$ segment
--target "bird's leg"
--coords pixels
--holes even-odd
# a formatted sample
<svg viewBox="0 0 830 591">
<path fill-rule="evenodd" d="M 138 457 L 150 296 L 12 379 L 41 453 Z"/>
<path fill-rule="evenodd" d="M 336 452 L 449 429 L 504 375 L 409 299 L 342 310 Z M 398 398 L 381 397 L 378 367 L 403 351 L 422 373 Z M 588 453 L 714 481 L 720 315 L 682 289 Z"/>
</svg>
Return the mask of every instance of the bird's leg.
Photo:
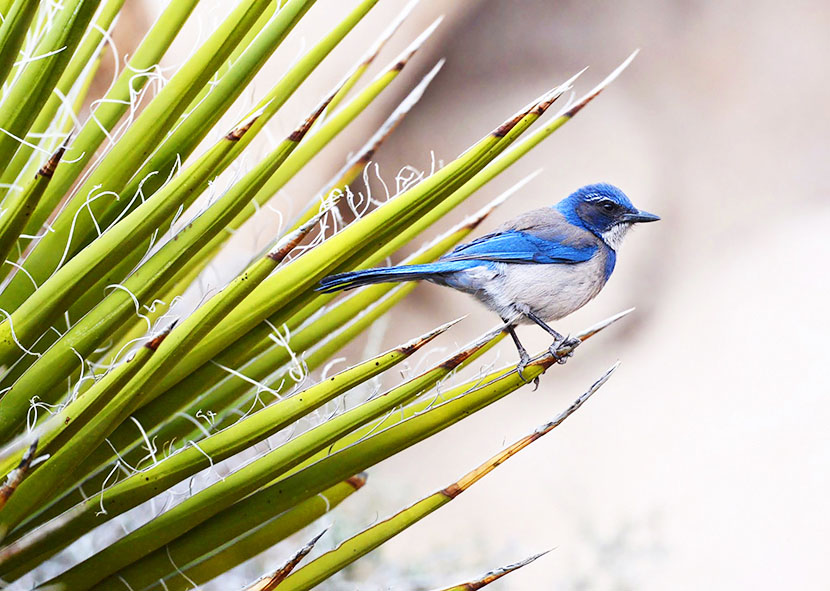
<svg viewBox="0 0 830 591">
<path fill-rule="evenodd" d="M 530 357 L 527 351 L 521 343 L 515 331 L 514 326 L 503 318 L 502 319 L 505 323 L 508 332 L 513 340 L 519 354 L 520 360 L 517 366 L 518 373 L 521 379 L 527 383 L 523 375 L 523 371 L 529 362 Z M 538 386 L 538 376 L 534 381 L 537 388 Z"/>
<path fill-rule="evenodd" d="M 531 311 L 524 313 L 529 319 L 541 327 L 554 337 L 554 341 L 548 349 L 558 364 L 564 364 L 567 359 L 573 354 L 573 350 L 565 354 L 559 354 L 559 349 L 563 347 L 569 347 L 573 349 L 582 342 L 578 339 L 565 337 L 546 324 L 544 321 Z"/>
</svg>

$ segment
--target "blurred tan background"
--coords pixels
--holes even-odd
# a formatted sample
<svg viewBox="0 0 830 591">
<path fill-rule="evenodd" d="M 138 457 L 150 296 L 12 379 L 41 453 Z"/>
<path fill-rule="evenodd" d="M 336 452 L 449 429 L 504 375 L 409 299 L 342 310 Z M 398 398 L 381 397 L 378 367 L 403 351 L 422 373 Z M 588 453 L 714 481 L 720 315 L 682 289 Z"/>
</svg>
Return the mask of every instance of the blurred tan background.
<svg viewBox="0 0 830 591">
<path fill-rule="evenodd" d="M 520 211 L 554 203 L 582 184 L 606 180 L 621 187 L 638 206 L 661 215 L 664 221 L 635 230 L 622 250 L 614 277 L 596 300 L 556 326 L 562 332 L 574 332 L 626 307 L 637 306 L 636 313 L 580 349 L 567 365 L 550 370 L 535 393 L 528 387 L 442 434 L 371 470 L 368 485 L 333 513 L 334 528 L 320 545 L 324 549 L 455 479 L 502 447 L 556 415 L 618 358 L 623 363 L 614 377 L 579 413 L 456 500 L 383 547 L 326 590 L 433 589 L 552 548 L 551 554 L 491 586 L 506 591 L 537 589 L 827 589 L 830 540 L 830 425 L 828 330 L 830 191 L 826 165 L 830 156 L 830 68 L 830 4 L 819 2 L 624 1 L 615 3 L 484 0 L 447 2 L 424 0 L 378 61 L 381 66 L 440 13 L 447 19 L 397 85 L 273 203 L 288 216 L 330 177 L 439 57 L 449 61 L 416 108 L 377 156 L 382 176 L 389 181 L 404 164 L 428 169 L 432 154 L 446 162 L 519 107 L 587 65 L 592 66 L 576 84 L 577 94 L 587 91 L 637 47 L 642 52 L 622 77 L 576 118 L 444 222 L 443 229 L 541 166 L 544 171 L 482 225 L 481 234 Z M 424 284 L 362 343 L 345 353 L 347 364 L 464 314 L 470 315 L 439 343 L 450 350 L 496 325 L 497 318 L 462 295 Z M 271 128 L 275 138 L 287 133 L 404 5 L 403 0 L 384 0 L 319 70 Z M 278 53 L 256 89 L 262 93 L 297 55 L 356 3 L 320 0 Z M 191 42 L 210 28 L 230 3 L 205 0 L 191 27 Z M 145 0 L 144 11 L 135 3 L 135 22 L 120 22 L 117 37 L 128 48 L 131 31 L 158 12 L 162 0 Z M 242 250 L 271 235 L 280 216 L 269 210 L 255 229 L 236 240 Z M 550 344 L 543 331 L 527 326 L 519 334 L 536 351 Z M 507 341 L 484 364 L 514 362 L 516 353 Z M 245 92 L 237 116 L 258 96 Z M 191 45 L 183 42 L 176 53 L 182 60 Z M 278 561 L 294 548 L 273 551 Z"/>
</svg>

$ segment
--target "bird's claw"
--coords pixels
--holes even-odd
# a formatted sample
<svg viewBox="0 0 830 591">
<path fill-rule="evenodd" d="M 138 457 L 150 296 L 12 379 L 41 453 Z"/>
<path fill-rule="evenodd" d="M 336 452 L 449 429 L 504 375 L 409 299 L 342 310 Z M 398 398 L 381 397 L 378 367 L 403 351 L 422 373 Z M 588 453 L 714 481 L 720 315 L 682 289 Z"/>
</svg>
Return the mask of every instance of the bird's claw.
<svg viewBox="0 0 830 591">
<path fill-rule="evenodd" d="M 523 374 L 524 369 L 526 368 L 530 360 L 530 358 L 527 352 L 520 352 L 520 360 L 517 366 L 517 371 L 520 378 L 526 383 L 530 383 Z"/>
<path fill-rule="evenodd" d="M 525 352 L 520 353 L 520 360 L 517 366 L 517 371 L 520 378 L 527 384 L 532 382 L 534 386 L 533 392 L 537 390 L 539 385 L 539 378 L 538 376 L 530 380 L 526 379 L 524 375 L 523 376 L 523 371 L 527 366 L 530 360 L 529 355 Z"/>
<path fill-rule="evenodd" d="M 553 342 L 548 350 L 558 364 L 564 364 L 573 354 L 575 349 L 581 342 L 578 338 L 566 337 L 562 340 Z"/>
</svg>

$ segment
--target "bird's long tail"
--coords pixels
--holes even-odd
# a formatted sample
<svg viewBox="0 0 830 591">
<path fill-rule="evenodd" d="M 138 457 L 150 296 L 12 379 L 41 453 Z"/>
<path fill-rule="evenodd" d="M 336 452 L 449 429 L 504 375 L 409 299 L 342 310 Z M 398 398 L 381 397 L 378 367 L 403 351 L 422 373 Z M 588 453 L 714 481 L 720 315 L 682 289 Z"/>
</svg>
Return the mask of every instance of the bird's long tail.
<svg viewBox="0 0 830 591">
<path fill-rule="evenodd" d="M 366 270 L 349 272 L 332 275 L 322 279 L 316 290 L 325 293 L 351 289 L 370 284 L 392 282 L 411 281 L 430 278 L 448 271 L 446 263 L 430 263 L 428 264 L 375 268 Z"/>
</svg>

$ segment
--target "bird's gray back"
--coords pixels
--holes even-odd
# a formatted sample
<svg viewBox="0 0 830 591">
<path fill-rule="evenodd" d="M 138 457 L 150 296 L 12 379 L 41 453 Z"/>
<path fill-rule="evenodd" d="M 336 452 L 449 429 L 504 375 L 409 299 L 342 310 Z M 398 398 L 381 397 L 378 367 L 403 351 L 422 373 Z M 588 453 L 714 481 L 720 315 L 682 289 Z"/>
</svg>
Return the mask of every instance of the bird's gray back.
<svg viewBox="0 0 830 591">
<path fill-rule="evenodd" d="M 600 242 L 598 238 L 588 230 L 569 223 L 561 213 L 552 207 L 545 207 L 526 212 L 502 224 L 494 233 L 510 231 L 519 231 L 534 235 L 544 240 L 560 242 L 576 248 L 582 248 L 592 246 Z"/>
</svg>

